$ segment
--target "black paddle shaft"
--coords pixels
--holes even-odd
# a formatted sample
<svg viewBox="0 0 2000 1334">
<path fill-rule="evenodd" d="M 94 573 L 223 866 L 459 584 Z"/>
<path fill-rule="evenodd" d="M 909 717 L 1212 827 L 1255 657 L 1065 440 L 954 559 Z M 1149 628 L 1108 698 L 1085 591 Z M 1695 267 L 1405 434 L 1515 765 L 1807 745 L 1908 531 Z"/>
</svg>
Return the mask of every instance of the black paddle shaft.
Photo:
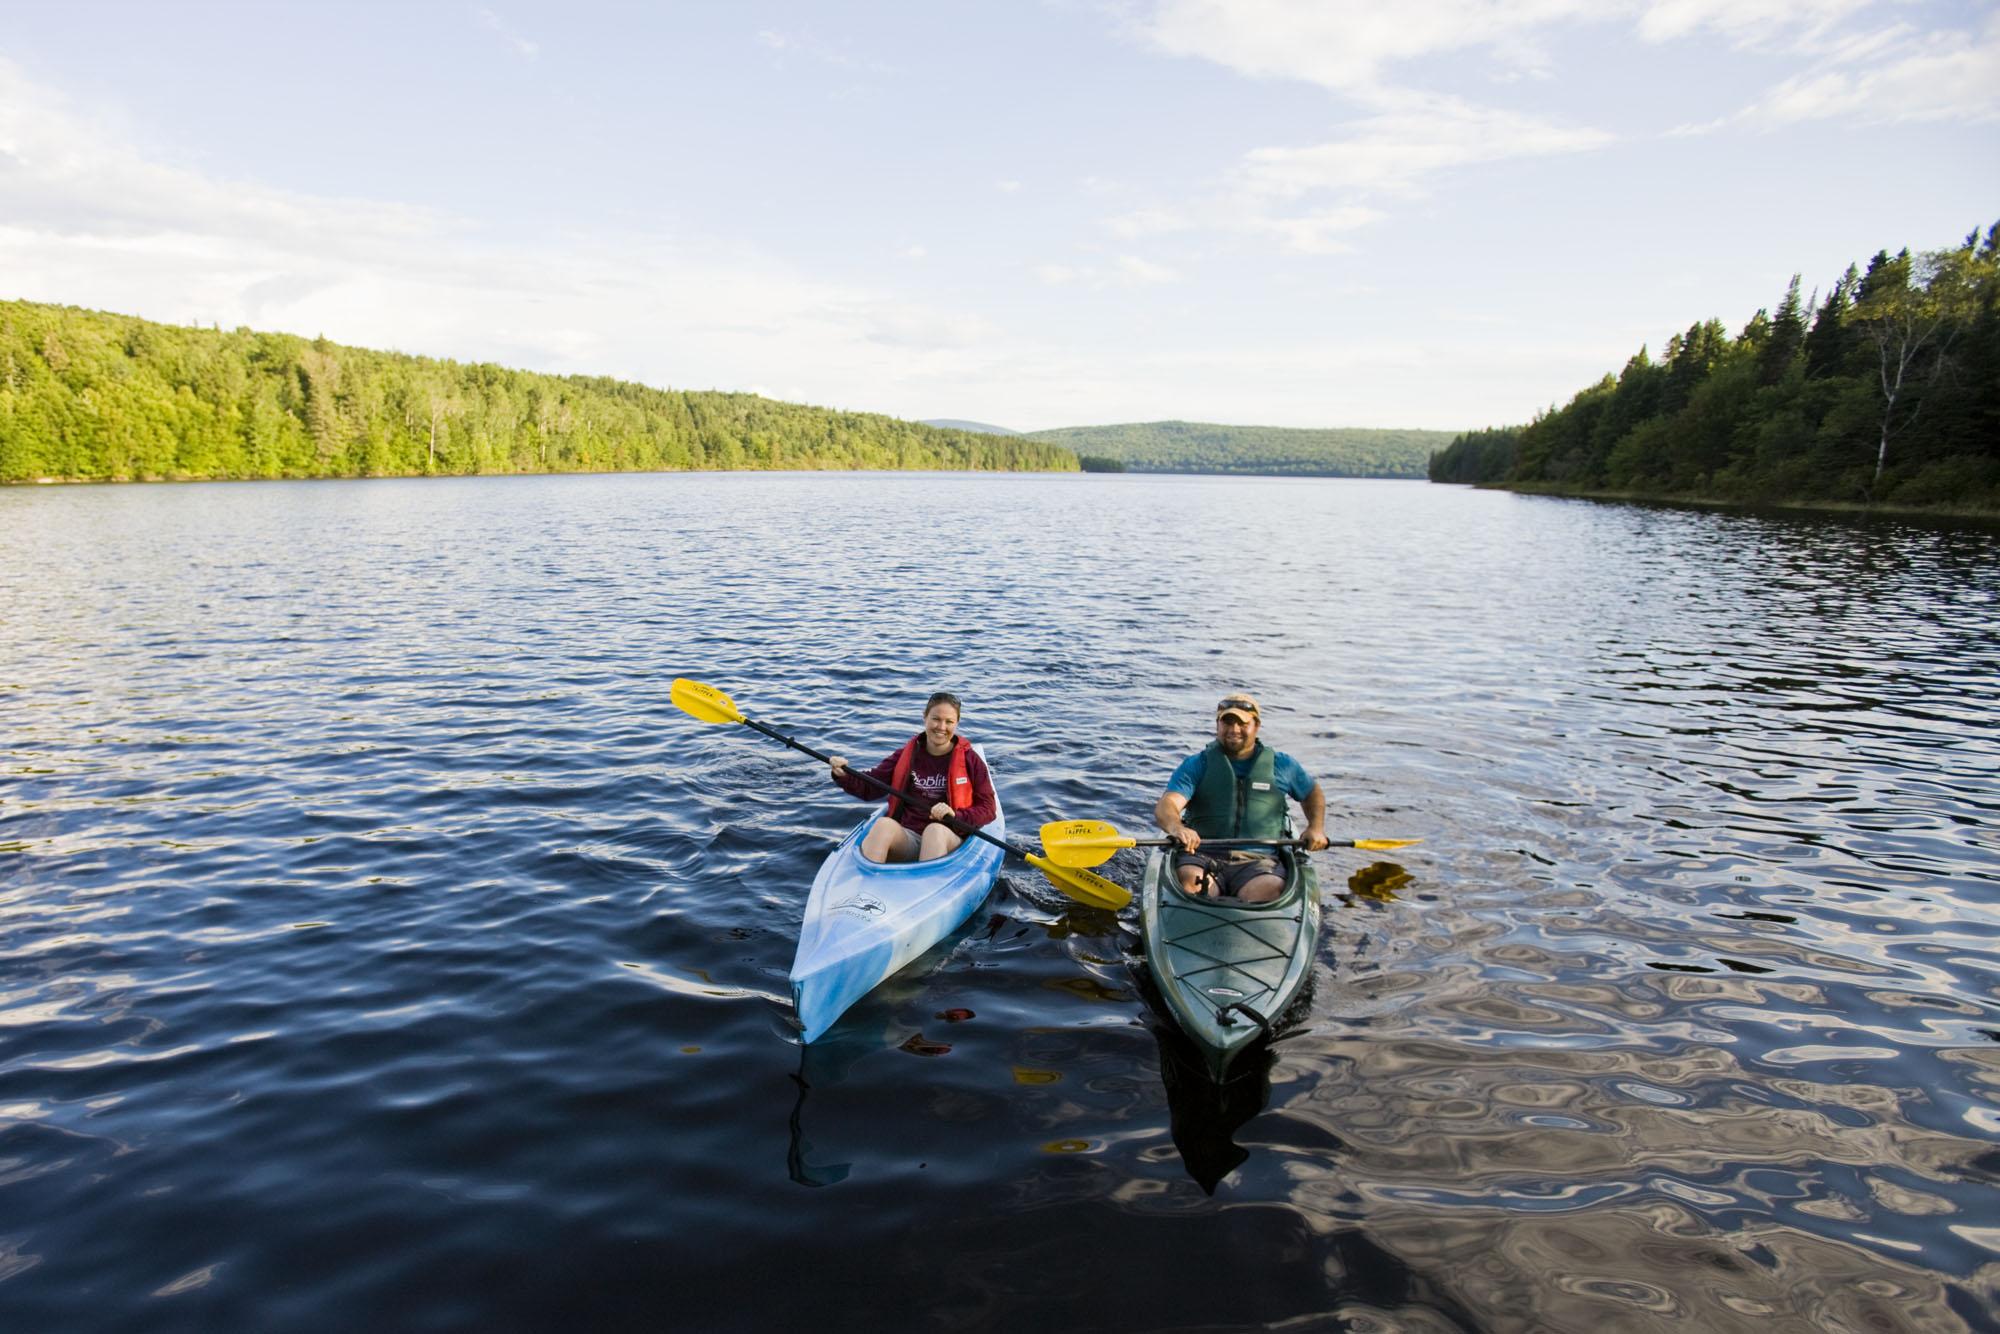
<svg viewBox="0 0 2000 1334">
<path fill-rule="evenodd" d="M 876 778 L 872 774 L 849 766 L 847 772 L 884 793 L 926 810 L 929 804 L 922 795 L 895 787 Z M 781 743 L 830 765 L 833 757 L 823 753 L 755 720 L 746 717 L 741 720 L 745 725 Z M 1020 849 L 952 816 L 940 822 L 960 835 L 976 837 L 1016 855 L 1025 855 Z"/>
<path fill-rule="evenodd" d="M 1204 838 L 1200 844 L 1201 848 L 1274 847 L 1289 847 L 1308 851 L 1305 838 L 1275 839 L 1210 839 Z M 1179 847 L 1178 839 L 1135 840 L 1133 847 Z M 1329 842 L 1329 847 L 1340 845 Z"/>
</svg>

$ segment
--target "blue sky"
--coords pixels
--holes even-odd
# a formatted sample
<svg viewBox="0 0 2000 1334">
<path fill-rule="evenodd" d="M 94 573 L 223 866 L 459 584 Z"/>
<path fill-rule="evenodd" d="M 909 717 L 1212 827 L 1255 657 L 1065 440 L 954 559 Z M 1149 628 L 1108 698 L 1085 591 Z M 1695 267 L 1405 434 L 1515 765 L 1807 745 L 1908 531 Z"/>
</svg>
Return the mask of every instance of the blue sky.
<svg viewBox="0 0 2000 1334">
<path fill-rule="evenodd" d="M 1473 428 L 1522 421 L 1694 321 L 1718 316 L 1734 330 L 1799 272 L 1809 291 L 1883 247 L 1941 248 L 2000 218 L 2000 5 L 1899 0 L 1543 0 L 1382 4 L 1324 0 L 1068 0 L 626 4 L 128 3 L 9 4 L 0 31 L 0 294 L 196 323 L 284 330 L 360 345 L 919 417 L 966 417 L 1021 429 L 1172 418 L 1292 426 Z"/>
</svg>

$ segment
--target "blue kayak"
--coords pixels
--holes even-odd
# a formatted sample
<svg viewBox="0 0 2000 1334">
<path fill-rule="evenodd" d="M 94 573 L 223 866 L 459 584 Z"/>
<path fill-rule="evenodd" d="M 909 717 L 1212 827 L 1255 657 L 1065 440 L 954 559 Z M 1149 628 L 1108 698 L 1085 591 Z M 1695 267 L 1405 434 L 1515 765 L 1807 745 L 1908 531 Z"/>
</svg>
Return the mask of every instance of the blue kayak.
<svg viewBox="0 0 2000 1334">
<path fill-rule="evenodd" d="M 970 836 L 950 855 L 933 861 L 889 864 L 871 862 L 860 855 L 860 846 L 880 809 L 866 816 L 824 860 L 809 894 L 790 978 L 794 1002 L 805 1042 L 816 1040 L 858 999 L 958 927 L 987 896 L 1006 855 L 1002 848 Z M 1001 840 L 1006 837 L 1003 813 L 982 830 Z"/>
</svg>

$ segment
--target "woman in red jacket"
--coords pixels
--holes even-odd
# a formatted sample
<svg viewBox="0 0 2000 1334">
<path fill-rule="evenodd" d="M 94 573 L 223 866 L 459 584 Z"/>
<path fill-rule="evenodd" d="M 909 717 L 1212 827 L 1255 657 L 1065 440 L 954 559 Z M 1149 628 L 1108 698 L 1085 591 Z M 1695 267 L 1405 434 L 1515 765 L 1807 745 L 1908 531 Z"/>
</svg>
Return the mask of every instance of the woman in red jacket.
<svg viewBox="0 0 2000 1334">
<path fill-rule="evenodd" d="M 989 823 L 997 814 L 997 802 L 985 761 L 957 730 L 962 707 L 956 695 L 939 691 L 927 700 L 923 731 L 868 772 L 878 781 L 925 798 L 924 805 L 890 798 L 884 815 L 869 830 L 862 843 L 862 855 L 876 862 L 903 862 L 941 858 L 959 847 L 963 837 L 942 821 L 955 817 L 960 823 L 976 828 Z M 844 759 L 835 755 L 830 761 L 833 780 L 847 793 L 865 799 L 878 798 L 881 792 L 850 772 Z"/>
</svg>

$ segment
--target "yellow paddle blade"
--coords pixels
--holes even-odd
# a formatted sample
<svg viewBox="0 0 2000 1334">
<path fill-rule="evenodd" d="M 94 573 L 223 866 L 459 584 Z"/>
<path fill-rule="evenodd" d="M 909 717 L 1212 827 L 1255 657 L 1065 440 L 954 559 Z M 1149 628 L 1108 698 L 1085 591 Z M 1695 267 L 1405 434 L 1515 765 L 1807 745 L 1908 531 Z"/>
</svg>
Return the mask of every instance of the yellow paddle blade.
<svg viewBox="0 0 2000 1334">
<path fill-rule="evenodd" d="M 745 718 L 728 695 L 710 685 L 684 678 L 676 678 L 672 684 L 670 694 L 673 703 L 685 712 L 706 723 L 741 723 Z"/>
<path fill-rule="evenodd" d="M 1358 839 L 1351 842 L 1354 848 L 1368 850 L 1388 850 L 1413 845 L 1423 840 L 1417 839 L 1378 839 L 1370 840 Z"/>
<path fill-rule="evenodd" d="M 1045 823 L 1039 831 L 1040 839 L 1052 860 L 1065 867 L 1086 867 L 1098 865 L 1107 860 L 1118 850 L 1136 846 L 1136 840 L 1119 834 L 1115 827 L 1104 821 L 1074 820 Z"/>
<path fill-rule="evenodd" d="M 1130 903 L 1130 892 L 1116 883 L 1089 871 L 1060 866 L 1037 854 L 1024 852 L 1025 859 L 1040 871 L 1062 892 L 1086 906 L 1115 911 Z"/>
</svg>

